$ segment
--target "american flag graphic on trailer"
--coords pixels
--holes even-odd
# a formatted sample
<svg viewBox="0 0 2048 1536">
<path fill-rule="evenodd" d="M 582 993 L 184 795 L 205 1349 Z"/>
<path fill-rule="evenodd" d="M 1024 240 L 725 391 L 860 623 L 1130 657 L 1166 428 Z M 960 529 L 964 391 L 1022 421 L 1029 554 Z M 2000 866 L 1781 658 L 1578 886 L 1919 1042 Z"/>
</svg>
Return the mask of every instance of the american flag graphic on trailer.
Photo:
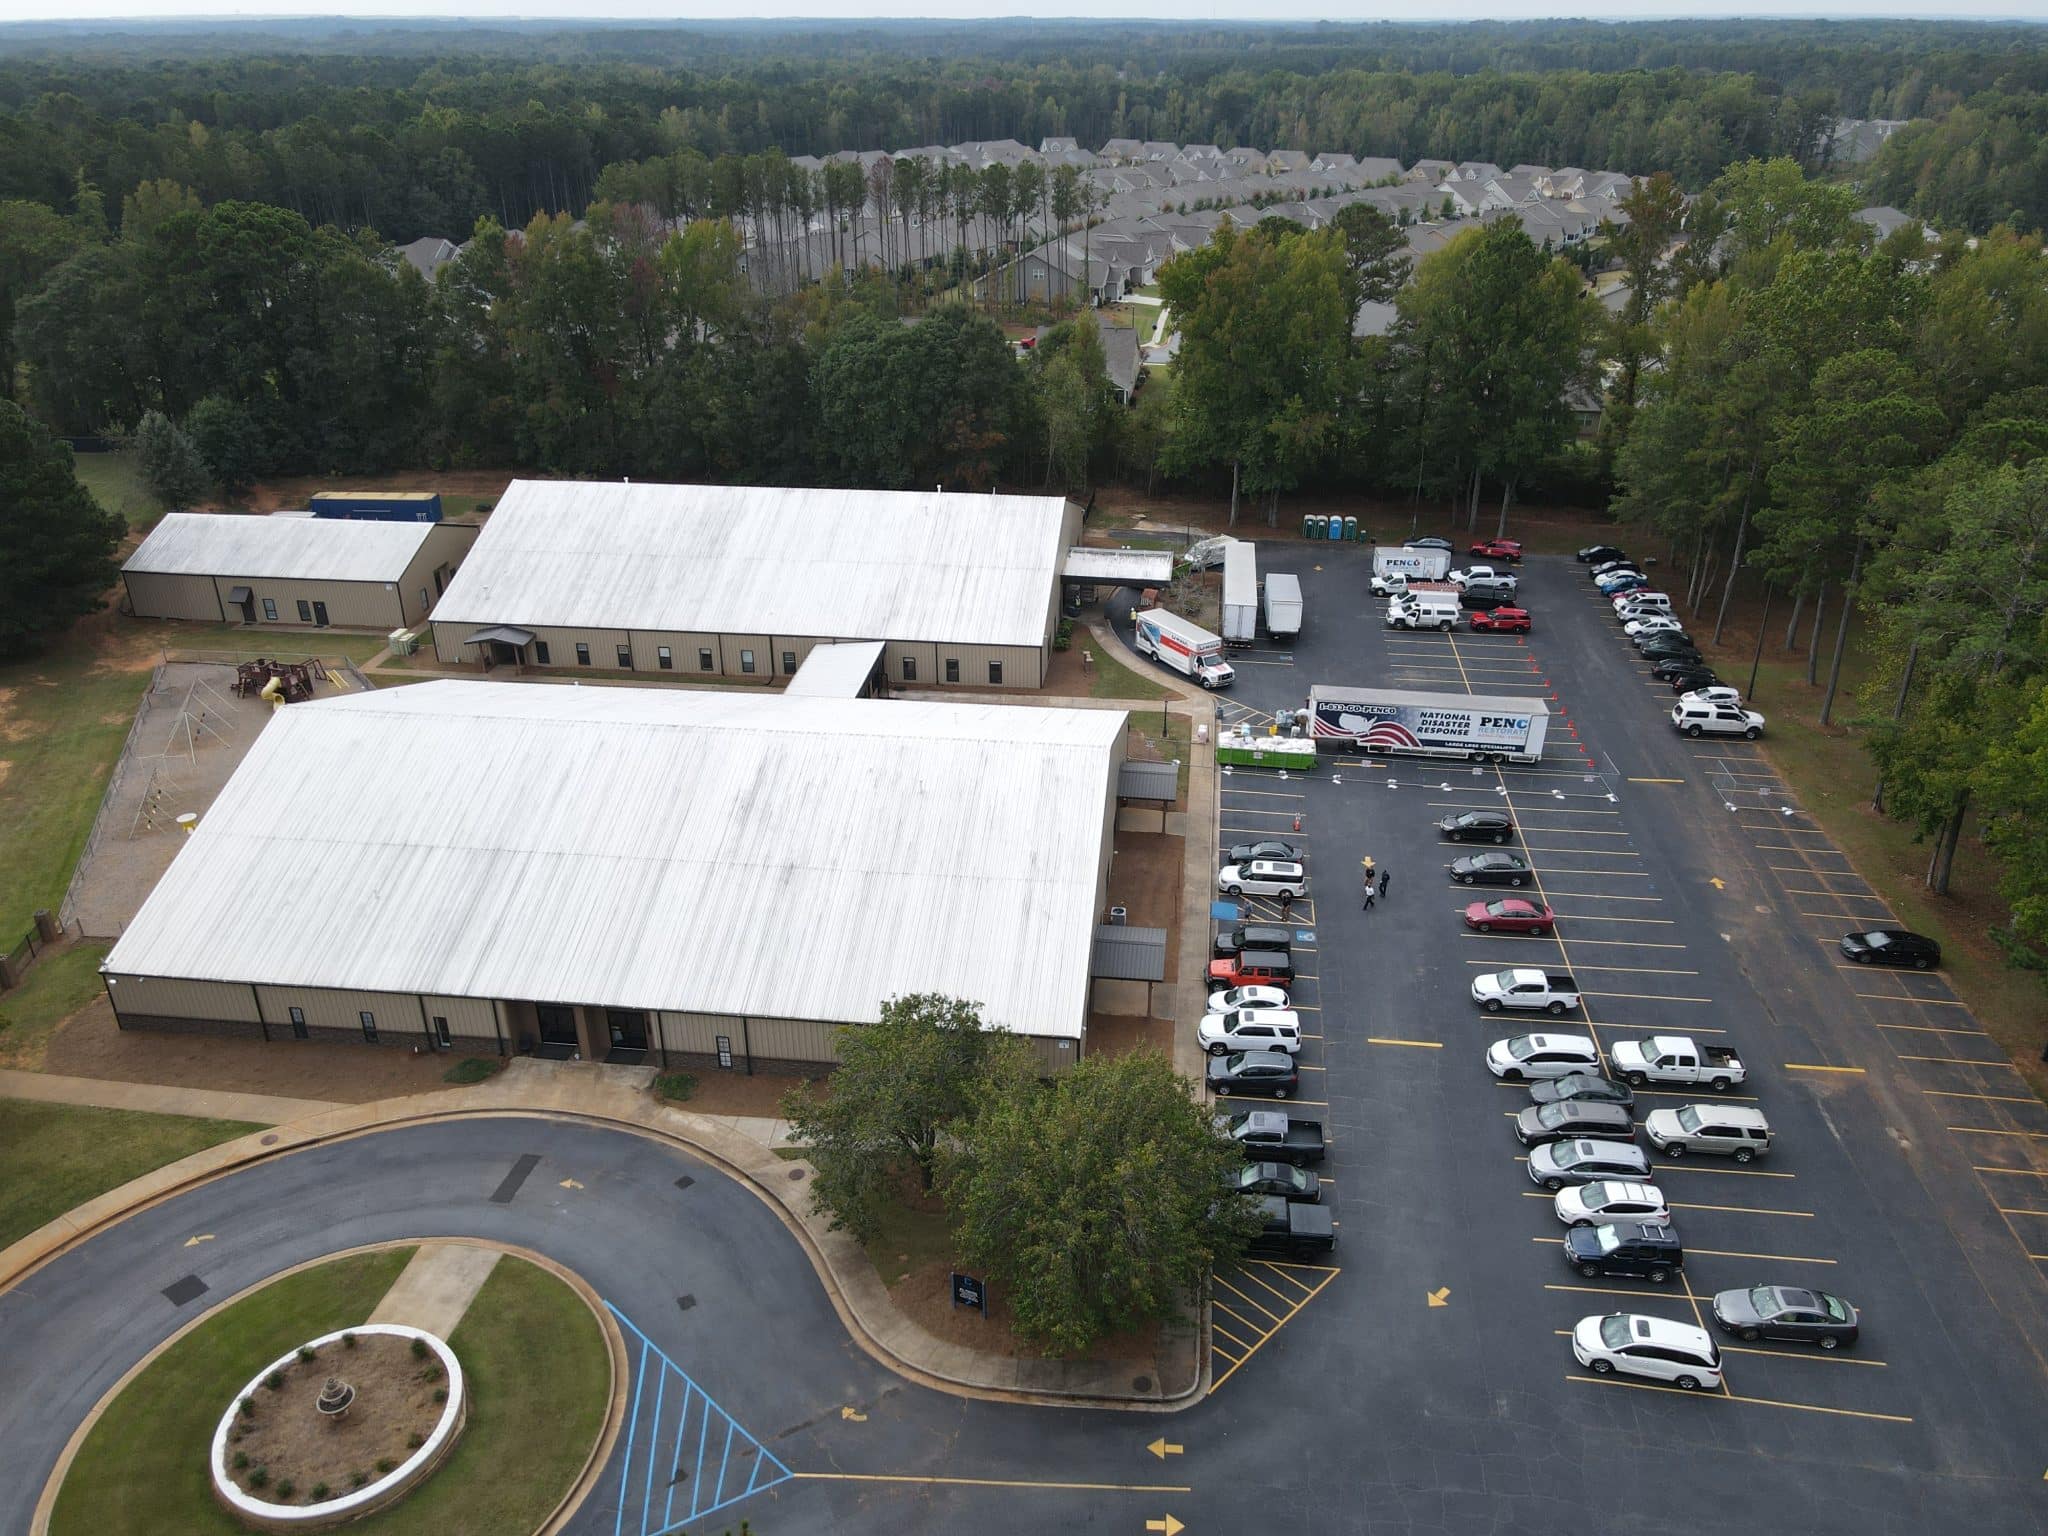
<svg viewBox="0 0 2048 1536">
<path fill-rule="evenodd" d="M 1312 733 L 1320 737 L 1356 739 L 1364 746 L 1386 748 L 1415 748 L 1422 744 L 1413 732 L 1394 718 L 1373 718 L 1348 712 L 1339 713 L 1334 722 L 1319 710 L 1312 719 Z"/>
</svg>

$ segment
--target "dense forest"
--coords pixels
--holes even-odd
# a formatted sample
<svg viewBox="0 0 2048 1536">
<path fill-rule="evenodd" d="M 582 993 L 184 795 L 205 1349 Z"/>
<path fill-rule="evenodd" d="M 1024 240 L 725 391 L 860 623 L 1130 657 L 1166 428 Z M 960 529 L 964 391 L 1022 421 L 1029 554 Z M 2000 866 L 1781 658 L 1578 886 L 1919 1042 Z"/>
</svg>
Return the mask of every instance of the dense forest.
<svg viewBox="0 0 2048 1536">
<path fill-rule="evenodd" d="M 1738 159 L 1786 154 L 1812 163 L 1835 116 L 1956 119 L 1948 136 L 1914 135 L 1887 157 L 1883 175 L 1907 206 L 1983 227 L 1993 218 L 2048 223 L 2048 179 L 2032 173 L 2042 139 L 2031 113 L 2048 83 L 2048 55 L 2035 28 L 1863 21 L 1859 23 L 1244 27 L 1125 24 L 860 24 L 823 32 L 793 24 L 653 29 L 376 27 L 312 23 L 222 28 L 163 26 L 115 34 L 80 28 L 0 28 L 0 195 L 72 213 L 84 187 L 115 211 L 138 185 L 168 178 L 207 202 L 258 201 L 402 243 L 425 233 L 463 238 L 483 214 L 516 228 L 539 212 L 583 213 L 607 164 L 670 155 L 812 154 L 1010 137 L 1072 136 L 1091 146 L 1115 136 L 1387 155 L 1669 172 L 1694 191 Z M 1957 181 L 1996 186 L 1990 206 Z"/>
</svg>

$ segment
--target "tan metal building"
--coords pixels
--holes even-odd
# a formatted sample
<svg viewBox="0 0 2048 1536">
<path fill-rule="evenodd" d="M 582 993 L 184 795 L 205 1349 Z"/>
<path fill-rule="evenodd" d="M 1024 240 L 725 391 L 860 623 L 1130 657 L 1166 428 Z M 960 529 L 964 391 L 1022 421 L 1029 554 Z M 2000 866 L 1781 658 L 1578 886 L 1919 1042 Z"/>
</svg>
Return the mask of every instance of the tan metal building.
<svg viewBox="0 0 2048 1536">
<path fill-rule="evenodd" d="M 102 974 L 121 1027 L 225 1033 L 278 1042 L 331 1040 L 497 1055 L 525 1052 L 742 1071 L 825 1072 L 837 1061 L 840 1033 L 873 1020 L 888 997 L 931 991 L 978 1001 L 986 1024 L 1027 1038 L 1048 1072 L 1083 1053 L 1096 928 L 1105 913 L 1123 745 L 1122 712 L 738 692 L 439 681 L 294 705 L 277 713 L 108 957 Z"/>
<path fill-rule="evenodd" d="M 433 609 L 434 647 L 441 662 L 579 672 L 632 672 L 704 680 L 773 682 L 794 675 L 816 644 L 857 639 L 885 644 L 883 675 L 891 687 L 1037 688 L 1044 684 L 1059 616 L 1059 566 L 1079 534 L 1082 508 L 1059 497 L 682 485 L 514 481 L 491 514 L 470 558 Z"/>
<path fill-rule="evenodd" d="M 138 616 L 220 623 L 389 630 L 422 624 L 469 552 L 480 529 L 471 524 L 395 522 L 211 513 L 168 513 L 122 567 L 130 610 Z"/>
</svg>

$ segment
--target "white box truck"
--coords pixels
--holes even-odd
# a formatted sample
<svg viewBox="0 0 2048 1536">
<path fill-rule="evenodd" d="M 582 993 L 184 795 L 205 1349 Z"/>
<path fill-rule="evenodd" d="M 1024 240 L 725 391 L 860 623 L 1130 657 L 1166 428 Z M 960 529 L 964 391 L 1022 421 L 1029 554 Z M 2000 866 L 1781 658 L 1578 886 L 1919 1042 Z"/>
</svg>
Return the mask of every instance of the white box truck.
<svg viewBox="0 0 2048 1536">
<path fill-rule="evenodd" d="M 1435 629 L 1449 631 L 1455 628 L 1461 612 L 1458 596 L 1448 591 L 1411 591 L 1388 600 L 1385 616 L 1385 627 L 1392 629 Z"/>
<path fill-rule="evenodd" d="M 1361 752 L 1499 762 L 1530 763 L 1540 760 L 1547 733 L 1547 703 L 1537 699 L 1363 689 L 1318 685 L 1312 688 L 1307 707 L 1309 728 L 1319 745 L 1352 743 Z"/>
<path fill-rule="evenodd" d="M 1284 573 L 1275 573 L 1266 578 L 1264 590 L 1264 607 L 1267 631 L 1272 638 L 1283 643 L 1291 643 L 1301 630 L 1303 609 L 1302 599 L 1298 577 Z"/>
<path fill-rule="evenodd" d="M 1255 546 L 1250 541 L 1236 540 L 1225 551 L 1223 573 L 1222 618 L 1223 640 L 1227 645 L 1243 647 L 1254 643 L 1258 618 L 1259 589 Z"/>
<path fill-rule="evenodd" d="M 1180 617 L 1160 608 L 1139 612 L 1134 619 L 1134 648 L 1142 655 L 1150 656 L 1209 689 L 1228 687 L 1234 680 L 1234 671 L 1223 658 L 1223 641 L 1217 636 Z"/>
<path fill-rule="evenodd" d="M 1404 547 L 1379 547 L 1374 552 L 1373 577 L 1384 579 L 1399 576 L 1411 581 L 1442 581 L 1450 571 L 1452 558 L 1450 552 L 1431 548 Z"/>
</svg>

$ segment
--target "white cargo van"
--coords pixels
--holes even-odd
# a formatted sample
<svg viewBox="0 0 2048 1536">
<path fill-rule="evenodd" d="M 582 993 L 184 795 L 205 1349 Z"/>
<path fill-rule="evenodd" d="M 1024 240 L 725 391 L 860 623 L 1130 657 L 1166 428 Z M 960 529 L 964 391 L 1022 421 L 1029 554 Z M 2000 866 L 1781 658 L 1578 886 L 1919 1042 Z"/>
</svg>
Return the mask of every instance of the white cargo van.
<svg viewBox="0 0 2048 1536">
<path fill-rule="evenodd" d="M 1404 596 L 1391 600 L 1386 611 L 1385 623 L 1387 628 L 1414 629 L 1434 628 L 1448 632 L 1454 628 L 1460 615 L 1459 601 L 1454 594 L 1434 591 L 1411 591 Z"/>
</svg>

